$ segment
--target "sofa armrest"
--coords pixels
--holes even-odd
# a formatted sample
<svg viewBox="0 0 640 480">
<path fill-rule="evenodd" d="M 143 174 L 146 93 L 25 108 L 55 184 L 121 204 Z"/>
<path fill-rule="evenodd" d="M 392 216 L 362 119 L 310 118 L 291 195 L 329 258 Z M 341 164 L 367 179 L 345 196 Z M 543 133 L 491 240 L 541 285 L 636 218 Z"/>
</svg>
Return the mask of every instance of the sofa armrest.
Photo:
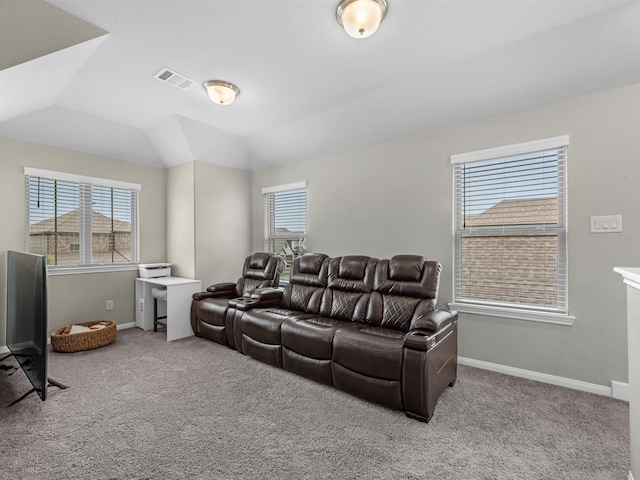
<svg viewBox="0 0 640 480">
<path fill-rule="evenodd" d="M 256 300 L 252 300 L 249 296 L 244 296 L 242 297 L 234 298 L 228 301 L 228 307 L 238 310 L 245 311 L 250 309 L 254 307 L 258 303 Z"/>
<path fill-rule="evenodd" d="M 245 296 L 233 299 L 229 301 L 229 307 L 244 311 L 250 310 L 254 308 L 261 308 L 275 306 L 279 304 L 283 293 L 283 290 L 275 288 L 264 288 L 255 290 L 250 296 L 245 295 Z"/>
<path fill-rule="evenodd" d="M 225 283 L 221 283 L 213 285 L 208 287 L 206 291 L 194 293 L 192 297 L 194 301 L 199 301 L 208 298 L 231 298 L 236 296 L 236 284 L 229 282 Z"/>
<path fill-rule="evenodd" d="M 219 283 L 212 285 L 207 288 L 207 292 L 212 293 L 218 294 L 220 296 L 227 295 L 236 296 L 236 283 L 230 282 L 222 282 L 224 283 Z"/>
<path fill-rule="evenodd" d="M 402 387 L 404 406 L 407 416 L 423 421 L 428 422 L 433 415 L 438 398 L 448 387 L 452 387 L 455 383 L 457 378 L 457 312 L 453 311 L 434 310 L 423 322 L 417 324 L 426 329 L 412 329 L 405 335 L 404 340 L 402 372 Z"/>
<path fill-rule="evenodd" d="M 404 340 L 404 347 L 409 349 L 423 351 L 427 351 L 431 349 L 436 344 L 437 340 L 436 335 L 430 334 L 428 332 L 420 330 L 412 330 L 405 335 Z"/>
<path fill-rule="evenodd" d="M 432 310 L 411 323 L 415 327 L 405 335 L 404 342 L 404 346 L 411 349 L 424 351 L 428 351 L 451 332 L 457 322 L 458 311 Z"/>
<path fill-rule="evenodd" d="M 277 300 L 278 304 L 284 292 L 283 289 L 277 288 L 262 288 L 254 291 L 251 295 L 251 300 L 256 300 L 260 302 L 271 302 Z"/>
<path fill-rule="evenodd" d="M 457 312 L 437 309 L 422 309 L 418 307 L 411 322 L 411 330 L 420 330 L 435 333 L 445 328 L 457 319 Z"/>
<path fill-rule="evenodd" d="M 195 301 L 199 301 L 208 298 L 213 298 L 218 297 L 218 295 L 208 292 L 204 291 L 206 292 L 200 292 L 194 293 L 191 298 Z"/>
</svg>

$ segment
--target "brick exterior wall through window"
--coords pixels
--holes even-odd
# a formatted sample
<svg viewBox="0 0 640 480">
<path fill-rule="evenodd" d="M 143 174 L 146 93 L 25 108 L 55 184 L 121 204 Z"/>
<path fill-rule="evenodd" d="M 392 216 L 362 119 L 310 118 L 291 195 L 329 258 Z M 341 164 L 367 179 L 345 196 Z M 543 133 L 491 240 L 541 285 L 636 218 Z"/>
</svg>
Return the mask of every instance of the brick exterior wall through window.
<svg viewBox="0 0 640 480">
<path fill-rule="evenodd" d="M 461 297 L 472 300 L 548 308 L 555 308 L 559 305 L 558 290 L 559 275 L 558 268 L 558 251 L 559 245 L 557 233 L 546 232 L 521 234 L 491 232 L 493 233 L 463 233 L 461 243 Z M 548 198 L 506 199 L 479 214 L 465 217 L 466 227 L 479 227 L 531 225 L 552 225 L 558 222 L 557 197 Z"/>
<path fill-rule="evenodd" d="M 462 296 L 466 298 L 506 303 L 534 305 L 544 307 L 555 307 L 558 302 L 558 239 L 556 234 L 541 234 L 537 235 L 510 235 L 462 236 Z"/>
</svg>

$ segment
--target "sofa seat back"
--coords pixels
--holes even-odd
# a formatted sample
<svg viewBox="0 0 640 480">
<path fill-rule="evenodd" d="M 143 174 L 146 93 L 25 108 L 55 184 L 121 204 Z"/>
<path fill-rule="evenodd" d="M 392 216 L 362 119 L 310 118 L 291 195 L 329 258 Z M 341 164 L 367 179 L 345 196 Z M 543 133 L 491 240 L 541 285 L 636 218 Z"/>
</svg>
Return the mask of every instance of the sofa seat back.
<svg viewBox="0 0 640 480">
<path fill-rule="evenodd" d="M 319 313 L 322 296 L 327 285 L 328 268 L 329 260 L 328 256 L 324 254 L 309 253 L 297 258 L 293 260 L 289 282 L 284 290 L 280 307 L 307 313 Z"/>
<path fill-rule="evenodd" d="M 339 320 L 356 321 L 364 321 L 373 285 L 374 276 L 377 260 L 366 256 L 345 256 L 330 259 L 328 266 L 328 278 L 327 287 L 323 294 L 320 310 L 321 315 Z"/>
<path fill-rule="evenodd" d="M 398 255 L 389 259 L 381 260 L 377 263 L 374 279 L 374 287 L 368 307 L 365 321 L 374 325 L 406 332 L 412 328 L 416 318 L 425 313 L 434 310 L 436 306 L 441 266 L 438 262 L 428 260 L 423 257 L 415 255 Z"/>
<path fill-rule="evenodd" d="M 277 255 L 267 252 L 257 252 L 247 257 L 244 262 L 242 272 L 242 276 L 238 281 L 236 287 L 236 293 L 238 297 L 251 293 L 259 288 L 278 287 L 281 274 L 285 267 L 285 263 L 283 258 Z"/>
</svg>

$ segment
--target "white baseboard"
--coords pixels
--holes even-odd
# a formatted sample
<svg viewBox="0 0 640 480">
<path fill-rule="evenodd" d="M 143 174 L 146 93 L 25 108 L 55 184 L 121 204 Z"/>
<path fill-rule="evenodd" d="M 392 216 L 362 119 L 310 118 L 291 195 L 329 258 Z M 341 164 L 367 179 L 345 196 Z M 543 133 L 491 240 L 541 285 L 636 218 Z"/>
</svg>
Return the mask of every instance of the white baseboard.
<svg viewBox="0 0 640 480">
<path fill-rule="evenodd" d="M 492 371 L 518 377 L 563 387 L 586 392 L 615 398 L 628 401 L 628 385 L 620 382 L 611 382 L 612 386 L 610 387 L 590 383 L 528 370 L 462 357 L 458 357 L 459 364 Z"/>
<path fill-rule="evenodd" d="M 619 382 L 615 381 L 611 381 L 611 395 L 613 398 L 629 402 L 629 384 L 627 383 Z"/>
<path fill-rule="evenodd" d="M 116 325 L 117 330 L 122 330 L 131 328 L 135 327 L 135 322 L 128 322 L 130 323 L 118 324 Z"/>
</svg>

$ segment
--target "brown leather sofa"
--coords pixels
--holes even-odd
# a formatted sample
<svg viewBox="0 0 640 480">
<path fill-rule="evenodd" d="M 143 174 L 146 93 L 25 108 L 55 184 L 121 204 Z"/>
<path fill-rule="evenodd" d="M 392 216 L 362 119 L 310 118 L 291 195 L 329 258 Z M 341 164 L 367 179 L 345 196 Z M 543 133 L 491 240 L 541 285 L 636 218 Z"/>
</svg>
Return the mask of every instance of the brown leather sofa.
<svg viewBox="0 0 640 480">
<path fill-rule="evenodd" d="M 359 397 L 405 412 L 408 416 L 429 422 L 438 399 L 447 386 L 454 386 L 457 374 L 457 313 L 436 309 L 441 264 L 413 255 L 399 255 L 385 261 L 363 256 L 347 256 L 332 258 L 322 254 L 307 254 L 293 261 L 290 280 L 284 290 L 275 288 L 257 289 L 251 295 L 230 300 L 225 312 L 227 333 L 226 344 L 253 358 L 335 387 Z M 196 293 L 192 312 L 200 310 Z"/>
</svg>

